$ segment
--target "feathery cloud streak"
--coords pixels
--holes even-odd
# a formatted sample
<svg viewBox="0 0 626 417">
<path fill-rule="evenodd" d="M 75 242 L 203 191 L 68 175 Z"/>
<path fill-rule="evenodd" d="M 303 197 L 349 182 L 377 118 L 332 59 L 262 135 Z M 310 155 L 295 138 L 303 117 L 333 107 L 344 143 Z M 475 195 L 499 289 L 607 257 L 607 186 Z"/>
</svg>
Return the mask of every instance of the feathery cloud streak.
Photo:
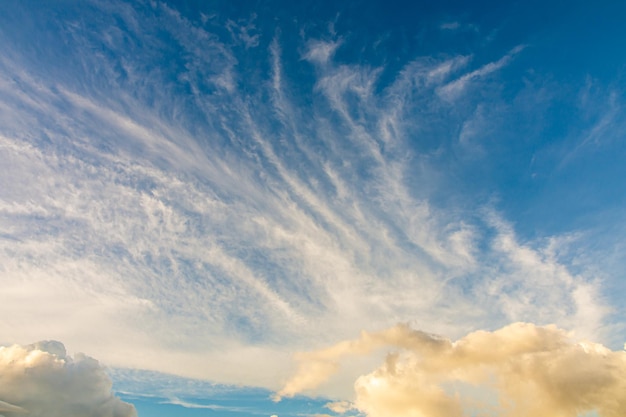
<svg viewBox="0 0 626 417">
<path fill-rule="evenodd" d="M 519 47 L 474 70 L 466 68 L 473 59 L 467 55 L 415 58 L 384 84 L 385 67 L 341 60 L 339 53 L 349 40 L 308 36 L 294 47 L 283 35 L 246 19 L 190 18 L 165 3 L 94 2 L 78 10 L 68 5 L 55 21 L 24 38 L 3 31 L 0 41 L 5 54 L 0 60 L 0 163 L 5 169 L 0 177 L 0 284 L 0 333 L 7 342 L 55 338 L 115 365 L 137 367 L 229 382 L 274 387 L 288 371 L 284 352 L 350 336 L 357 329 L 385 328 L 399 321 L 428 322 L 436 332 L 458 336 L 476 327 L 492 327 L 518 320 L 557 324 L 591 336 L 599 334 L 610 308 L 604 305 L 599 282 L 583 268 L 573 270 L 540 241 L 522 241 L 509 221 L 481 203 L 440 205 L 434 197 L 443 188 L 446 168 L 435 163 L 446 143 L 433 143 L 432 129 L 446 130 L 449 123 L 440 121 L 455 103 L 451 96 L 512 63 Z M 54 4 L 20 18 L 39 23 Z M 53 54 L 37 49 L 37 42 L 46 40 Z"/>
</svg>

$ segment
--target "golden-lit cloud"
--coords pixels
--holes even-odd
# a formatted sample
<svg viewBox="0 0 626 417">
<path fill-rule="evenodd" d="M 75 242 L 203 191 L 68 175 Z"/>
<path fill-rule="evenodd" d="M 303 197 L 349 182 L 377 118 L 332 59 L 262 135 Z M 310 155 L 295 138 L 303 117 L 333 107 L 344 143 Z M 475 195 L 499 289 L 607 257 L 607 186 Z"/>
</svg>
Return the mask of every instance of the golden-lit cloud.
<svg viewBox="0 0 626 417">
<path fill-rule="evenodd" d="M 71 357 L 66 354 L 65 347 L 59 342 L 48 341 L 25 346 L 15 345 L 7 347 L 0 347 L 0 414 L 9 416 L 26 415 L 33 417 L 136 417 L 137 413 L 132 405 L 124 402 L 111 394 L 112 384 L 99 362 L 92 358 L 81 354 Z"/>
<path fill-rule="evenodd" d="M 359 339 L 342 342 L 327 349 L 299 354 L 299 369 L 277 394 L 277 398 L 294 395 L 303 391 L 313 389 L 327 381 L 338 367 L 340 359 L 356 355 L 367 355 L 380 348 L 396 348 L 378 369 L 357 379 L 354 386 L 356 396 L 353 407 L 370 417 L 394 416 L 399 417 L 462 417 L 477 412 L 486 416 L 518 417 L 527 416 L 576 417 L 587 412 L 595 412 L 602 417 L 626 416 L 626 352 L 611 350 L 599 344 L 573 340 L 568 333 L 554 326 L 542 327 L 527 323 L 515 323 L 495 331 L 476 331 L 454 342 L 401 325 L 376 333 L 363 333 Z M 334 412 L 351 409 L 344 404 Z"/>
</svg>

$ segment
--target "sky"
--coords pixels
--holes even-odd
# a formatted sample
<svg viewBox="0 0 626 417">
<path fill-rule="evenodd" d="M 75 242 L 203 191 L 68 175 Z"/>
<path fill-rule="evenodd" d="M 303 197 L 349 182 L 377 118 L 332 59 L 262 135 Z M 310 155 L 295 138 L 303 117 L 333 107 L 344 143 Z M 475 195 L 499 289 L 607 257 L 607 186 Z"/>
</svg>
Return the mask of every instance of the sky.
<svg viewBox="0 0 626 417">
<path fill-rule="evenodd" d="M 4 416 L 244 416 L 497 416 L 614 417 L 626 415 L 626 256 L 626 95 L 625 4 L 617 1 L 474 1 L 210 1 L 0 0 L 0 412 Z"/>
</svg>

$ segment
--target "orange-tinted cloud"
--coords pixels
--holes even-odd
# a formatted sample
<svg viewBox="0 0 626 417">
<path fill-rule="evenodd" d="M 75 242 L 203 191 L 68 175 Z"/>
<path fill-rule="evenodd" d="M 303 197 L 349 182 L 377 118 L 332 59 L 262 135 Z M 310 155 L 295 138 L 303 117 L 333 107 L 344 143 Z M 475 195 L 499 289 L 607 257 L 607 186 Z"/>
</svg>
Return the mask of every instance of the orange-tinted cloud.
<svg viewBox="0 0 626 417">
<path fill-rule="evenodd" d="M 328 379 L 337 368 L 342 357 L 371 354 L 375 349 L 392 347 L 398 350 L 388 355 L 385 363 L 373 372 L 358 378 L 354 385 L 356 397 L 353 407 L 371 417 L 462 417 L 472 410 L 488 416 L 519 417 L 529 416 L 576 417 L 585 412 L 595 411 L 602 417 L 621 417 L 626 415 L 626 351 L 610 351 L 600 344 L 573 341 L 566 332 L 553 326 L 541 327 L 526 323 L 515 323 L 493 332 L 483 331 L 473 332 L 455 342 L 400 325 L 378 333 L 363 333 L 359 339 L 340 343 L 324 350 L 299 354 L 300 369 L 276 396 L 290 396 L 302 391 L 314 388 Z"/>
</svg>

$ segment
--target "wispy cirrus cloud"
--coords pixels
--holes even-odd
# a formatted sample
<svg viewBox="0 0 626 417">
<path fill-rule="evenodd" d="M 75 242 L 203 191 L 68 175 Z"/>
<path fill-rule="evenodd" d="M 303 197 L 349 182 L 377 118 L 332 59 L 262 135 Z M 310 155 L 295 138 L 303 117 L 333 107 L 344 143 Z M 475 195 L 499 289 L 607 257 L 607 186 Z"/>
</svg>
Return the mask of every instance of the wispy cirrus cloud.
<svg viewBox="0 0 626 417">
<path fill-rule="evenodd" d="M 251 21 L 221 25 L 191 18 L 162 3 L 134 5 L 96 2 L 83 13 L 99 22 L 95 27 L 67 18 L 67 31 L 54 32 L 53 46 L 62 49 L 66 62 L 52 62 L 45 71 L 4 33 L 0 41 L 12 59 L 3 58 L 0 74 L 1 99 L 0 164 L 7 169 L 0 178 L 0 279 L 5 290 L 0 295 L 1 330 L 7 342 L 54 337 L 112 364 L 275 388 L 292 366 L 283 359 L 291 350 L 344 338 L 359 329 L 374 330 L 402 321 L 432 324 L 431 331 L 456 336 L 478 327 L 499 326 L 509 321 L 555 322 L 591 335 L 601 327 L 606 310 L 596 279 L 584 273 L 576 274 L 534 241 L 521 241 L 508 220 L 458 204 L 445 207 L 431 198 L 446 170 L 432 163 L 441 146 L 422 152 L 415 142 L 443 113 L 440 97 L 451 98 L 471 84 L 509 64 L 522 47 L 515 48 L 497 61 L 458 77 L 471 60 L 469 55 L 418 58 L 408 63 L 383 86 L 383 67 L 338 62 L 333 58 L 346 41 L 303 40 L 297 64 L 307 69 L 308 77 L 297 78 L 292 66 L 285 66 L 285 43 L 280 34 L 254 33 Z M 251 74 L 237 64 L 240 50 L 261 54 L 265 72 Z"/>
<path fill-rule="evenodd" d="M 504 56 L 496 61 L 488 63 L 477 69 L 461 76 L 455 80 L 444 85 L 438 89 L 438 95 L 446 100 L 453 100 L 462 93 L 471 82 L 486 76 L 504 67 L 510 62 L 512 58 L 526 48 L 526 45 L 518 45 Z"/>
</svg>

